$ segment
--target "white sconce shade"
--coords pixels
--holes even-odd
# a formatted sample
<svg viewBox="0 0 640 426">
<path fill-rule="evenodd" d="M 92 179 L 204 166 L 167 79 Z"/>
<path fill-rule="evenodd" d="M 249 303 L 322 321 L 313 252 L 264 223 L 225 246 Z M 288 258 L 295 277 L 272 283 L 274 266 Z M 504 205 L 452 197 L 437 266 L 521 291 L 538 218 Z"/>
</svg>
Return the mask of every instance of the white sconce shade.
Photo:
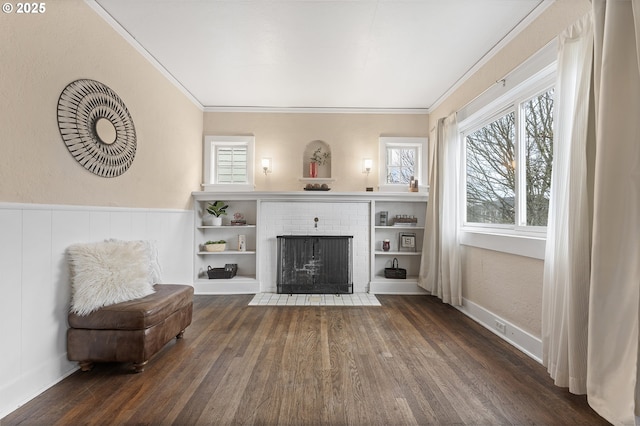
<svg viewBox="0 0 640 426">
<path fill-rule="evenodd" d="M 271 159 L 269 158 L 262 158 L 261 163 L 264 174 L 267 175 L 267 173 L 271 173 L 272 172 L 271 165 Z"/>
<path fill-rule="evenodd" d="M 372 169 L 373 163 L 372 159 L 364 159 L 363 162 L 363 173 L 369 174 L 370 173 Z"/>
</svg>

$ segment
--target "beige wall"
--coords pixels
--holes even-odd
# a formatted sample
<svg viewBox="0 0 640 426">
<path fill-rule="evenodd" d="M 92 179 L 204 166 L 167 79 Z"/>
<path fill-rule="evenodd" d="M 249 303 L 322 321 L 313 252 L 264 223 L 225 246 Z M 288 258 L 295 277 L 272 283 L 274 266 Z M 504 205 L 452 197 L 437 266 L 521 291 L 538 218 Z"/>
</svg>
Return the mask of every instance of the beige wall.
<svg viewBox="0 0 640 426">
<path fill-rule="evenodd" d="M 538 337 L 541 335 L 541 311 L 543 262 L 539 260 L 470 247 L 464 247 L 463 276 L 463 296 Z M 430 113 L 430 121 L 435 124 L 440 119 L 458 110 L 490 87 L 539 50 L 589 10 L 591 6 L 589 0 L 558 0 L 552 5 L 536 20 L 472 76 L 457 90 Z"/>
<path fill-rule="evenodd" d="M 46 13 L 38 15 L 1 14 L 0 21 L 1 56 L 0 71 L 0 202 L 170 208 L 189 208 L 190 192 L 199 189 L 201 170 L 202 111 L 197 107 L 87 5 L 81 0 L 47 2 Z M 101 178 L 84 169 L 71 156 L 58 131 L 56 110 L 59 96 L 68 83 L 81 78 L 98 80 L 113 89 L 125 103 L 132 117 L 137 133 L 137 152 L 134 162 L 127 172 L 117 178 Z"/>
<path fill-rule="evenodd" d="M 297 180 L 303 176 L 303 160 L 306 143 L 316 140 L 322 140 L 330 145 L 332 153 L 332 177 L 337 180 L 330 185 L 333 191 L 363 191 L 367 185 L 377 187 L 378 175 L 374 170 L 369 177 L 362 173 L 362 162 L 365 157 L 374 159 L 374 169 L 378 168 L 378 136 L 428 136 L 428 128 L 429 120 L 427 114 L 369 114 L 281 113 L 242 113 L 208 112 L 204 114 L 204 135 L 255 135 L 256 173 L 256 190 L 277 191 L 292 191 L 301 190 L 304 184 Z M 271 157 L 273 172 L 265 177 L 260 168 L 261 157 Z"/>
</svg>

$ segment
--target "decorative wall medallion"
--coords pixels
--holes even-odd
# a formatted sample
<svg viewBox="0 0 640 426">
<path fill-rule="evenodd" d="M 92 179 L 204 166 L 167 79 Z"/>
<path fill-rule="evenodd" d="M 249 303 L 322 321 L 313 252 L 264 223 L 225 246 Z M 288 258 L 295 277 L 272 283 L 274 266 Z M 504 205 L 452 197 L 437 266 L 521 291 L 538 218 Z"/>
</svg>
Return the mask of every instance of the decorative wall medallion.
<svg viewBox="0 0 640 426">
<path fill-rule="evenodd" d="M 59 131 L 71 155 L 85 168 L 95 174 L 102 177 L 115 177 L 124 173 L 130 166 L 134 159 L 136 151 L 136 134 L 133 122 L 129 113 L 123 102 L 113 90 L 98 81 L 87 79 L 80 79 L 71 83 L 64 89 L 59 98 L 57 112 Z"/>
</svg>

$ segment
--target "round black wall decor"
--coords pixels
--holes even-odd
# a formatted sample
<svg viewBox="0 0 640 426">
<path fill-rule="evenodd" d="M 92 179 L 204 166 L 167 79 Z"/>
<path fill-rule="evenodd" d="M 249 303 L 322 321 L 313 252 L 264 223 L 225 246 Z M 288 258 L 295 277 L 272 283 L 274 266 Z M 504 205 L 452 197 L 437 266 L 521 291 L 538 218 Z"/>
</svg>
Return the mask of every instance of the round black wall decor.
<svg viewBox="0 0 640 426">
<path fill-rule="evenodd" d="M 97 81 L 88 79 L 80 79 L 69 84 L 62 92 L 58 101 L 57 114 L 60 133 L 70 153 L 84 168 L 101 177 L 115 177 L 124 173 L 130 166 L 134 159 L 136 151 L 136 135 L 134 125 L 130 115 L 125 105 L 115 92 L 105 85 Z"/>
</svg>

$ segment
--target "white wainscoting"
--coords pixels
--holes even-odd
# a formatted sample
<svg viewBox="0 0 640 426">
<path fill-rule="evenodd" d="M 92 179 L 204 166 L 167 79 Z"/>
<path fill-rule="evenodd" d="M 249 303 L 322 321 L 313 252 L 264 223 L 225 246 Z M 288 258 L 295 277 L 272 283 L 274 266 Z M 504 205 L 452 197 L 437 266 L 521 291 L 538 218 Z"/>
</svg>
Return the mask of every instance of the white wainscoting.
<svg viewBox="0 0 640 426">
<path fill-rule="evenodd" d="M 144 239 L 157 241 L 164 282 L 192 284 L 193 270 L 193 215 L 191 211 L 155 209 L 139 209 L 0 203 L 0 304 L 0 351 L 2 358 L 0 365 L 0 419 L 76 370 L 76 364 L 66 360 L 66 340 L 67 318 L 70 295 L 69 275 L 65 253 L 68 246 L 75 243 L 100 241 L 109 238 L 132 240 Z"/>
</svg>

